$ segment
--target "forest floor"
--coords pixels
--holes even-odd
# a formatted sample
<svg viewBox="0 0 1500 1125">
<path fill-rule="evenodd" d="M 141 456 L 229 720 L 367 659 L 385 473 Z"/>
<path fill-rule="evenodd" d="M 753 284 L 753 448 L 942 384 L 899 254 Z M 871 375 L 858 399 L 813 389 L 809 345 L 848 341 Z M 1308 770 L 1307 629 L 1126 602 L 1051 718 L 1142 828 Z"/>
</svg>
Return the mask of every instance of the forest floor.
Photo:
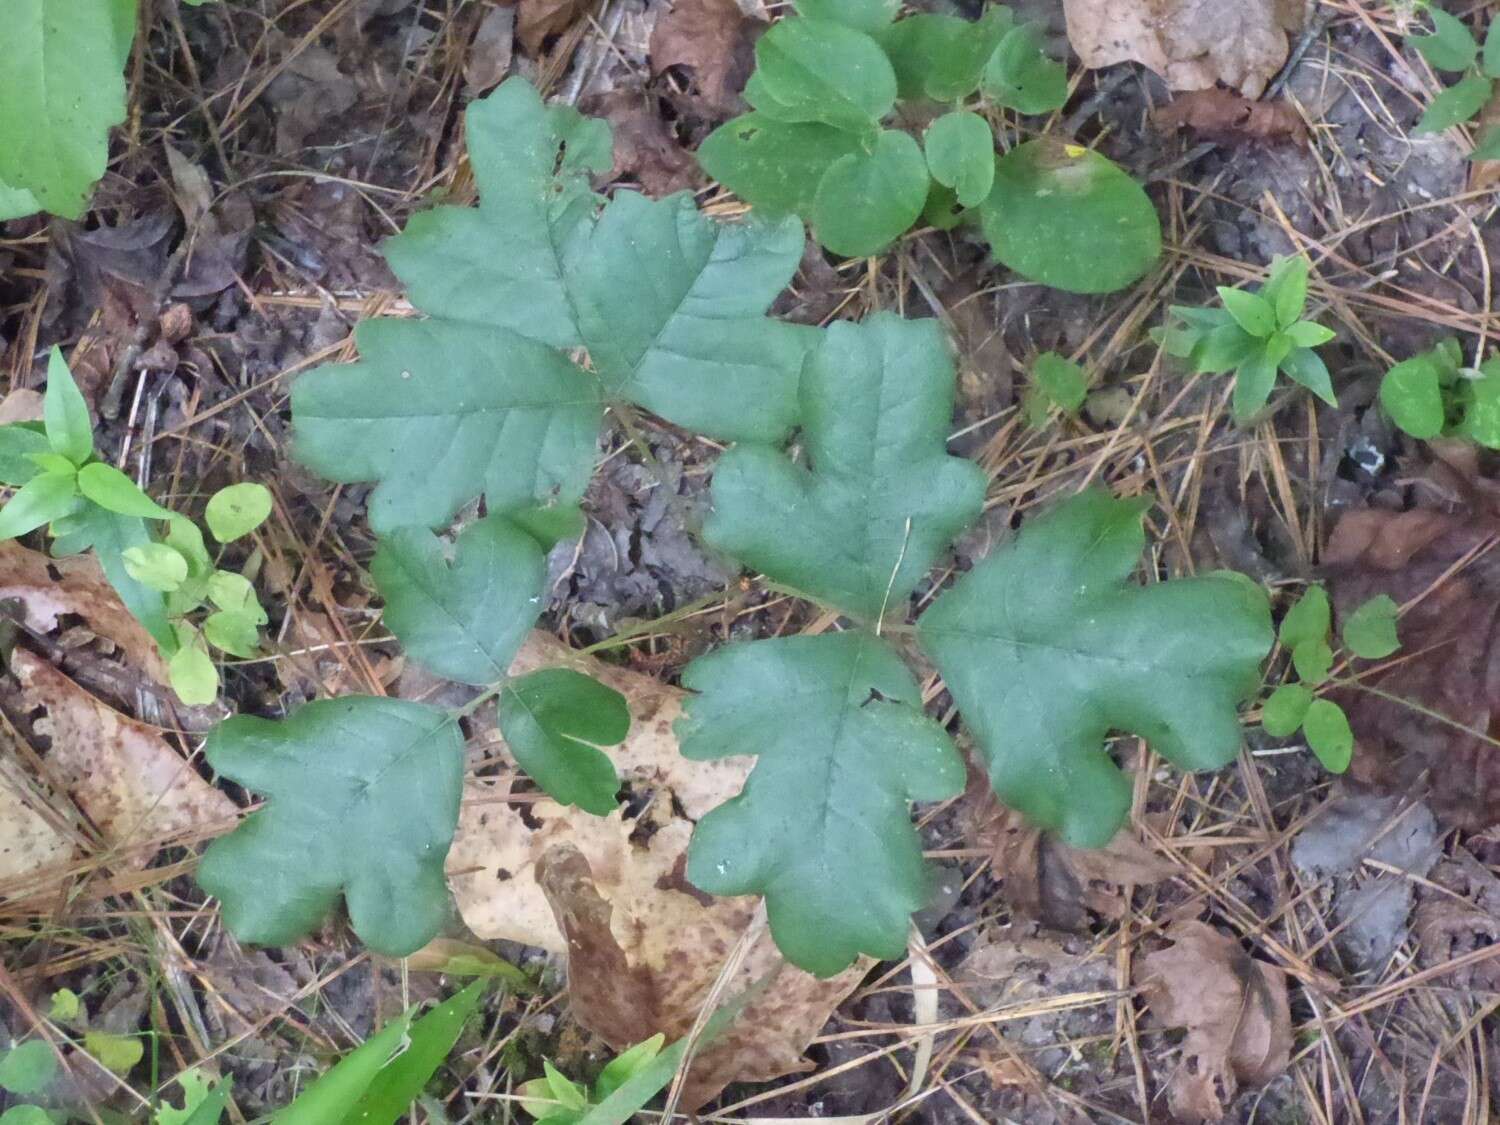
<svg viewBox="0 0 1500 1125">
<path fill-rule="evenodd" d="M 1024 828 L 980 790 L 918 814 L 942 894 L 920 917 L 911 961 L 876 966 L 807 1047 L 808 1070 L 763 1084 L 735 1083 L 701 1112 L 710 1120 L 801 1118 L 949 1122 L 1141 1122 L 1212 1117 L 1239 1122 L 1488 1122 L 1500 1094 L 1500 760 L 1490 733 L 1500 569 L 1500 467 L 1489 453 L 1407 439 L 1375 407 L 1381 373 L 1449 335 L 1475 356 L 1500 332 L 1492 305 L 1497 203 L 1452 132 L 1413 139 L 1410 126 L 1437 88 L 1389 3 L 1322 0 L 1267 99 L 1289 107 L 1299 127 L 1269 132 L 1173 130 L 1156 116 L 1172 94 L 1145 68 L 1069 69 L 1075 90 L 1054 126 L 1101 150 L 1146 184 L 1162 218 L 1167 252 L 1146 280 L 1109 297 L 1074 296 L 1015 279 L 968 236 L 921 230 L 878 259 L 841 262 L 812 246 L 779 314 L 814 325 L 882 309 L 941 319 L 960 349 L 953 451 L 977 460 L 990 479 L 984 519 L 957 546 L 951 569 L 965 570 L 1037 508 L 1090 482 L 1158 499 L 1147 523 L 1158 573 L 1238 570 L 1288 597 L 1310 580 L 1327 581 L 1337 607 L 1382 589 L 1424 606 L 1393 672 L 1464 727 L 1459 732 L 1380 709 L 1382 697 L 1351 692 L 1344 702 L 1362 738 L 1351 775 L 1333 780 L 1303 746 L 1268 740 L 1250 714 L 1241 760 L 1217 773 L 1181 774 L 1125 739 L 1117 752 L 1136 771 L 1133 828 L 1105 853 L 1078 853 Z M 671 65 L 650 55 L 665 0 L 500 5 L 443 0 L 248 0 L 193 8 L 147 2 L 131 71 L 131 113 L 86 223 L 23 220 L 0 226 L 0 354 L 6 419 L 24 416 L 51 345 L 61 344 L 99 421 L 99 450 L 185 510 L 235 480 L 263 481 L 277 500 L 250 558 L 271 617 L 268 656 L 226 665 L 223 709 L 261 715 L 350 690 L 432 699 L 444 691 L 404 662 L 372 603 L 364 486 L 332 487 L 290 460 L 288 392 L 301 372 L 355 357 L 351 329 L 362 317 L 410 313 L 379 245 L 436 197 L 474 199 L 462 138 L 463 106 L 512 73 L 616 126 L 616 182 L 658 194 L 687 187 L 721 215 L 743 209 L 699 173 L 691 149 L 733 110 L 758 22 L 748 17 L 715 58 L 729 93 L 712 99 L 696 84 L 691 41 Z M 292 949 L 245 949 L 225 933 L 188 873 L 223 817 L 112 845 L 56 784 L 50 814 L 79 845 L 61 878 L 0 880 L 0 1041 L 30 1032 L 61 988 L 80 996 L 90 1028 L 146 1040 L 146 1060 L 124 1076 L 80 1065 L 67 1076 L 56 1103 L 87 1119 L 106 1109 L 141 1122 L 186 1067 L 235 1077 L 235 1122 L 287 1103 L 322 1065 L 410 1003 L 452 992 L 442 973 L 369 955 L 339 921 Z M 638 442 L 610 420 L 581 540 L 555 553 L 546 626 L 562 642 L 667 683 L 720 639 L 827 629 L 810 607 L 740 578 L 696 541 L 716 446 L 644 417 Z M 1310 314 L 1339 332 L 1324 351 L 1340 394 L 1334 409 L 1292 387 L 1253 428 L 1229 421 L 1229 379 L 1174 370 L 1147 336 L 1170 304 L 1205 304 L 1218 286 L 1258 280 L 1271 257 L 1295 251 L 1313 260 Z M 566 1074 L 594 1073 L 609 1053 L 570 1016 L 562 956 L 473 936 L 456 917 L 449 938 L 521 964 L 539 987 L 494 992 L 412 1120 L 523 1120 L 510 1095 L 549 1058 Z M 15 635 L 110 705 L 174 732 L 185 753 L 217 711 L 147 715 L 127 660 L 66 613 L 49 636 Z M 1144 1001 L 1144 961 L 1165 955 L 1157 976 L 1253 999 L 1261 965 L 1287 987 L 1290 1025 L 1265 1012 L 1187 1033 L 1165 1027 Z M 1019 410 L 1031 359 L 1049 349 L 1080 359 L 1092 385 L 1080 415 L 1033 429 Z M 0 699 L 13 765 L 45 772 L 48 738 L 35 697 L 7 674 Z M 1268 1037 L 1291 1034 L 1291 1063 L 1259 1076 L 1241 1033 L 1259 1018 Z M 1334 533 L 1349 512 L 1377 515 L 1354 546 Z M 1061 0 L 1017 4 L 1061 35 Z M 1422 532 L 1395 517 L 1416 510 L 1445 521 Z M 1232 942 L 1183 940 L 1195 922 Z"/>
</svg>

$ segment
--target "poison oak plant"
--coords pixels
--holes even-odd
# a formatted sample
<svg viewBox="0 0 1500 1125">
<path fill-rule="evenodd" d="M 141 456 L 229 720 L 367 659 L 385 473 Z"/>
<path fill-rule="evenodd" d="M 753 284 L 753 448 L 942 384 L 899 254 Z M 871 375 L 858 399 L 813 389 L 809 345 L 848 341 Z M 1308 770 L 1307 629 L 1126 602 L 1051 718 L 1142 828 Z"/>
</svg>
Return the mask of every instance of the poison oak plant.
<svg viewBox="0 0 1500 1125">
<path fill-rule="evenodd" d="M 1037 27 L 1016 23 L 1009 7 L 991 4 L 977 22 L 925 12 L 895 21 L 900 5 L 889 0 L 800 0 L 798 15 L 780 19 L 756 44 L 757 66 L 744 91 L 753 111 L 718 128 L 702 145 L 697 156 L 707 172 L 763 214 L 795 214 L 809 221 L 818 243 L 840 255 L 877 254 L 921 219 L 946 229 L 974 217 L 999 260 L 1023 276 L 1061 289 L 1089 293 L 1117 290 L 1144 275 L 1160 254 L 1160 226 L 1151 202 L 1130 177 L 1101 155 L 1050 137 L 1023 143 L 997 159 L 993 130 L 983 111 L 1000 107 L 1035 115 L 1062 107 L 1068 92 L 1065 68 L 1045 54 Z M 918 138 L 902 126 L 913 112 L 931 119 Z"/>
<path fill-rule="evenodd" d="M 1413 132 L 1417 135 L 1439 132 L 1477 117 L 1491 99 L 1496 79 L 1500 79 L 1500 18 L 1491 17 L 1483 48 L 1461 20 L 1436 6 L 1424 5 L 1434 24 L 1434 33 L 1411 38 L 1411 43 L 1433 67 L 1443 72 L 1461 74 L 1460 78 L 1436 97 L 1423 114 Z M 1483 132 L 1470 156 L 1470 160 L 1500 160 L 1500 126 L 1492 126 Z"/>
<path fill-rule="evenodd" d="M 11 539 L 47 525 L 53 540 L 53 554 L 61 557 L 93 550 L 108 580 L 134 615 L 141 620 L 167 659 L 173 688 L 185 703 L 209 703 L 218 695 L 219 677 L 209 647 L 243 658 L 259 654 L 258 629 L 268 621 L 249 580 L 235 571 L 219 569 L 194 522 L 157 504 L 121 471 L 96 458 L 88 409 L 58 348 L 50 356 L 43 425 L 20 423 L 0 426 L 0 483 L 18 489 L 0 511 L 0 539 Z M 263 485 L 242 482 L 222 490 L 209 499 L 205 517 L 214 538 L 225 544 L 250 533 L 270 514 L 272 499 Z"/>
</svg>

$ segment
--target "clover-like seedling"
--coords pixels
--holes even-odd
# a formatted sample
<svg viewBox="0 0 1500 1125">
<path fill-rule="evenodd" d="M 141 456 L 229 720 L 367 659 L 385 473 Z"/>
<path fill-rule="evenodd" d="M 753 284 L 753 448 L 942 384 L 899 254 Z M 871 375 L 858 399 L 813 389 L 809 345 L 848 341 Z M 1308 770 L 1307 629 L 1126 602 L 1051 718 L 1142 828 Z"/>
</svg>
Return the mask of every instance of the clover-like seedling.
<svg viewBox="0 0 1500 1125">
<path fill-rule="evenodd" d="M 1467 438 L 1490 449 L 1500 449 L 1500 357 L 1493 357 L 1476 368 L 1464 368 L 1461 347 L 1455 339 L 1445 339 L 1431 349 L 1396 364 L 1383 377 L 1380 389 L 1380 403 L 1400 430 L 1423 441 L 1445 436 Z"/>
<path fill-rule="evenodd" d="M 1193 371 L 1203 373 L 1235 372 L 1232 409 L 1235 421 L 1243 423 L 1253 418 L 1269 401 L 1278 370 L 1331 405 L 1337 405 L 1328 369 L 1314 349 L 1334 338 L 1334 331 L 1303 317 L 1307 296 L 1309 265 L 1304 257 L 1278 258 L 1272 265 L 1267 281 L 1254 293 L 1238 288 L 1218 287 L 1223 308 L 1171 307 L 1168 327 L 1152 333 L 1167 353 L 1186 360 Z"/>
<path fill-rule="evenodd" d="M 744 90 L 753 111 L 719 127 L 702 145 L 697 156 L 707 172 L 759 211 L 802 216 L 824 247 L 849 257 L 879 253 L 920 220 L 945 230 L 972 216 L 979 221 L 999 260 L 1025 277 L 1079 293 L 1122 288 L 1143 274 L 1160 254 L 1160 225 L 1142 189 L 1104 157 L 1050 137 L 1019 145 L 997 158 L 991 116 L 1001 110 L 1040 115 L 1061 108 L 1068 96 L 1066 68 L 1045 53 L 1039 29 L 1016 22 L 1009 8 L 992 4 L 978 21 L 924 12 L 892 23 L 898 5 L 839 4 L 802 0 L 799 14 L 778 21 L 756 44 L 757 68 Z M 897 105 L 940 105 L 919 139 L 903 128 Z"/>
<path fill-rule="evenodd" d="M 1330 641 L 1332 629 L 1331 606 L 1325 589 L 1313 584 L 1284 615 L 1278 635 L 1282 648 L 1290 653 L 1293 678 L 1277 687 L 1262 705 L 1262 727 L 1269 736 L 1285 739 L 1301 731 L 1310 749 L 1330 772 L 1343 773 L 1351 763 L 1355 740 L 1344 709 L 1333 700 L 1319 697 L 1314 690 L 1329 682 L 1336 656 Z M 1397 628 L 1399 608 L 1388 595 L 1377 595 L 1355 609 L 1341 625 L 1343 646 L 1351 656 L 1373 660 L 1392 655 L 1400 646 Z"/>
<path fill-rule="evenodd" d="M 1438 132 L 1476 118 L 1492 98 L 1495 80 L 1500 78 L 1500 18 L 1491 18 L 1483 47 L 1460 19 L 1430 4 L 1426 9 L 1433 20 L 1434 32 L 1411 39 L 1412 46 L 1436 69 L 1462 76 L 1437 96 L 1424 112 L 1413 131 L 1416 136 Z M 1500 126 L 1491 126 L 1482 133 L 1469 160 L 1500 160 Z"/>
<path fill-rule="evenodd" d="M 0 539 L 15 538 L 47 525 L 53 538 L 53 555 L 66 556 L 93 549 L 109 582 L 150 633 L 167 660 L 173 689 L 185 703 L 202 705 L 216 698 L 220 678 L 208 646 L 237 657 L 250 658 L 259 652 L 258 629 L 268 620 L 247 577 L 218 567 L 194 522 L 156 503 L 122 471 L 97 459 L 87 406 L 59 349 L 50 355 L 43 424 L 17 423 L 0 427 L 0 482 L 16 490 L 0 512 Z M 271 512 L 271 495 L 263 485 L 240 482 L 211 497 L 205 519 L 220 543 L 252 532 Z"/>
</svg>

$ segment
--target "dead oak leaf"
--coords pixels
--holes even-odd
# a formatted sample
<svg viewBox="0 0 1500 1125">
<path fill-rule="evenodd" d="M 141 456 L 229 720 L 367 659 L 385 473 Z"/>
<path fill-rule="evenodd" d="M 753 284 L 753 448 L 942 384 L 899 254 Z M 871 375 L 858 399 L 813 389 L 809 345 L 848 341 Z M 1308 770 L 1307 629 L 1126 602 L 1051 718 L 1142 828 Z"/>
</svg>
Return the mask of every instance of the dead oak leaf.
<svg viewBox="0 0 1500 1125">
<path fill-rule="evenodd" d="M 1221 82 L 1251 97 L 1258 97 L 1286 61 L 1289 50 L 1288 33 L 1297 31 L 1307 19 L 1308 0 L 1063 0 L 1069 40 L 1086 67 L 1098 68 L 1136 60 L 1162 76 L 1173 90 L 1203 90 Z"/>
<path fill-rule="evenodd" d="M 0 772 L 0 901 L 8 897 L 8 887 L 24 882 L 30 876 L 64 862 L 72 856 L 73 850 L 66 838 L 39 812 L 28 803 L 20 789 Z M 28 888 L 23 886 L 19 889 L 23 895 Z"/>
<path fill-rule="evenodd" d="M 632 714 L 631 734 L 609 754 L 634 799 L 604 818 L 510 791 L 513 777 L 472 780 L 466 787 L 458 830 L 448 860 L 449 883 L 464 921 L 478 938 L 521 942 L 568 955 L 570 1002 L 579 1021 L 619 1050 L 660 1031 L 672 1040 L 688 1032 L 726 960 L 755 914 L 754 898 L 713 898 L 692 887 L 683 876 L 687 848 L 696 819 L 741 790 L 752 763 L 744 758 L 692 763 L 679 754 L 673 729 L 685 692 L 648 676 L 578 657 L 548 635 L 533 633 L 510 668 L 512 676 L 563 663 L 576 667 L 624 694 Z M 729 996 L 774 971 L 774 981 L 748 1004 L 737 1021 L 696 1057 L 684 1096 L 687 1109 L 706 1103 L 731 1081 L 763 1081 L 812 1068 L 802 1053 L 868 969 L 864 962 L 825 982 L 783 963 L 767 931 L 750 948 Z M 486 758 L 514 764 L 502 742 L 484 748 Z"/>
<path fill-rule="evenodd" d="M 1181 1062 L 1167 1081 L 1168 1102 L 1173 1114 L 1183 1120 L 1219 1121 L 1242 1084 L 1259 1085 L 1278 1075 L 1289 1063 L 1292 1044 L 1291 1021 L 1285 974 L 1278 968 L 1252 959 L 1236 940 L 1199 921 L 1179 921 L 1166 931 L 1173 945 L 1143 957 L 1138 966 L 1136 983 L 1144 988 L 1150 1013 L 1165 1027 L 1185 1029 Z"/>
<path fill-rule="evenodd" d="M 132 667 L 161 684 L 169 682 L 165 665 L 150 634 L 125 607 L 91 554 L 54 559 L 12 541 L 0 542 L 0 601 L 18 600 L 24 608 L 24 625 L 42 635 L 57 628 L 62 615 L 76 615 L 84 619 L 94 633 L 116 644 Z"/>
<path fill-rule="evenodd" d="M 653 198 L 696 187 L 700 179 L 697 163 L 680 145 L 662 115 L 656 97 L 642 90 L 621 87 L 593 100 L 584 108 L 588 114 L 608 120 L 612 128 L 614 161 L 611 179 L 632 178 Z"/>
<path fill-rule="evenodd" d="M 1283 141 L 1305 146 L 1308 140 L 1306 125 L 1295 107 L 1286 100 L 1254 101 L 1230 90 L 1215 88 L 1180 93 L 1171 103 L 1154 114 L 1154 120 L 1158 127 L 1165 130 L 1188 128 L 1200 135 L 1232 143 L 1252 141 L 1274 143 Z"/>
<path fill-rule="evenodd" d="M 747 19 L 736 0 L 676 0 L 671 9 L 658 20 L 652 32 L 649 49 L 651 71 L 655 77 L 674 65 L 691 69 L 698 94 L 711 115 L 732 112 L 752 66 L 753 31 L 758 22 Z"/>
<path fill-rule="evenodd" d="M 54 774 L 110 845 L 119 847 L 129 856 L 125 865 L 144 866 L 156 851 L 152 844 L 215 825 L 228 825 L 238 816 L 234 803 L 203 779 L 153 728 L 126 717 L 93 697 L 45 660 L 20 647 L 12 654 L 11 669 L 25 692 L 29 706 L 43 708 L 47 714 L 35 721 L 35 732 L 52 740 L 45 759 Z"/>
</svg>

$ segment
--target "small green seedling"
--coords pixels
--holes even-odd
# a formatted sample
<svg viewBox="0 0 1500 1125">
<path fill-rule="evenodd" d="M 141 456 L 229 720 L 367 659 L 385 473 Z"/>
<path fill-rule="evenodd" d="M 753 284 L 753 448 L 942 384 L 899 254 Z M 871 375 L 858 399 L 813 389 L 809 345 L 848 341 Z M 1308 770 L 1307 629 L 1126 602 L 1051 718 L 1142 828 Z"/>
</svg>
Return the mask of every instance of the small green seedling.
<svg viewBox="0 0 1500 1125">
<path fill-rule="evenodd" d="M 1187 360 L 1194 373 L 1235 372 L 1232 413 L 1239 423 L 1249 422 L 1266 404 L 1274 388 L 1278 370 L 1331 405 L 1337 405 L 1328 369 L 1314 349 L 1334 338 L 1333 330 L 1303 318 L 1307 297 L 1309 264 L 1303 256 L 1276 259 L 1265 282 L 1256 293 L 1237 288 L 1219 287 L 1222 309 L 1172 306 L 1168 327 L 1152 333 L 1168 354 Z"/>
<path fill-rule="evenodd" d="M 527 1081 L 521 1088 L 521 1108 L 541 1125 L 576 1125 L 584 1120 L 589 1111 L 610 1097 L 628 1081 L 646 1070 L 659 1055 L 665 1042 L 664 1034 L 658 1034 L 631 1047 L 607 1064 L 591 1087 L 586 1088 L 573 1082 L 556 1069 L 550 1061 L 543 1060 L 544 1077 Z"/>
<path fill-rule="evenodd" d="M 1057 409 L 1068 415 L 1076 414 L 1087 396 L 1089 383 L 1087 374 L 1079 365 L 1054 352 L 1048 352 L 1038 356 L 1031 370 L 1032 382 L 1023 399 L 1022 410 L 1028 424 L 1037 429 L 1045 425 L 1052 409 Z"/>
<path fill-rule="evenodd" d="M 0 426 L 0 482 L 17 490 L 0 511 L 0 539 L 11 539 L 47 526 L 57 557 L 92 549 L 120 598 L 151 634 L 166 657 L 173 689 L 185 704 L 207 704 L 217 696 L 220 678 L 209 648 L 247 659 L 259 653 L 259 630 L 268 620 L 249 580 L 239 573 L 218 568 L 194 522 L 157 504 L 122 471 L 96 458 L 88 408 L 59 349 L 53 348 L 49 361 L 43 424 L 21 423 Z M 208 522 L 217 539 L 224 543 L 251 533 L 271 513 L 271 495 L 262 484 L 242 483 L 225 488 L 208 501 Z"/>
<path fill-rule="evenodd" d="M 0 1089 L 20 1097 L 31 1097 L 43 1093 L 56 1077 L 59 1064 L 53 1049 L 47 1042 L 37 1039 L 19 1042 L 8 1049 L 0 1049 Z M 39 1106 L 26 1104 L 14 1106 L 0 1116 L 0 1125 L 52 1125 L 61 1120 Z"/>
<path fill-rule="evenodd" d="M 1160 225 L 1142 189 L 1103 156 L 1049 137 L 1021 144 L 997 158 L 991 118 L 1003 110 L 1039 115 L 1062 107 L 1068 96 L 1066 69 L 1046 54 L 1038 28 L 1016 22 L 1009 8 L 992 4 L 976 22 L 949 15 L 918 13 L 893 23 L 898 4 L 842 4 L 802 0 L 798 14 L 776 22 L 756 45 L 757 68 L 744 91 L 753 111 L 721 126 L 702 145 L 697 156 L 707 172 L 761 212 L 806 218 L 820 244 L 841 255 L 878 254 L 920 220 L 946 230 L 971 217 L 977 220 L 999 260 L 1029 279 L 1076 292 L 1107 292 L 1140 278 L 1160 254 Z M 918 138 L 903 128 L 898 106 L 941 106 Z"/>
<path fill-rule="evenodd" d="M 1487 448 L 1500 449 L 1500 357 L 1491 358 L 1475 369 L 1462 366 L 1462 351 L 1456 340 L 1446 339 L 1428 351 L 1398 363 L 1387 372 L 1380 385 L 1380 402 L 1398 428 L 1421 441 L 1447 436 L 1467 438 Z"/>
<path fill-rule="evenodd" d="M 1500 78 L 1500 18 L 1491 18 L 1483 47 L 1460 19 L 1435 6 L 1427 5 L 1427 11 L 1433 21 L 1434 31 L 1430 34 L 1411 38 L 1412 45 L 1436 70 L 1463 75 L 1454 84 L 1443 91 L 1424 112 L 1413 132 L 1418 136 L 1438 132 L 1476 118 L 1492 98 L 1495 80 Z M 1500 160 L 1500 125 L 1484 130 L 1469 158 L 1473 160 Z"/>
<path fill-rule="evenodd" d="M 1336 655 L 1330 643 L 1332 624 L 1331 606 L 1325 590 L 1316 584 L 1309 587 L 1284 616 L 1278 633 L 1281 646 L 1290 653 L 1294 679 L 1280 685 L 1264 702 L 1261 722 L 1267 735 L 1286 739 L 1301 730 L 1310 748 L 1327 769 L 1337 774 L 1346 771 L 1352 759 L 1354 738 L 1344 709 L 1331 700 L 1317 697 L 1314 690 L 1329 681 Z M 1364 659 L 1383 659 L 1399 649 L 1397 622 L 1399 608 L 1389 596 L 1379 595 L 1359 606 L 1342 624 L 1343 647 L 1352 655 Z"/>
</svg>

